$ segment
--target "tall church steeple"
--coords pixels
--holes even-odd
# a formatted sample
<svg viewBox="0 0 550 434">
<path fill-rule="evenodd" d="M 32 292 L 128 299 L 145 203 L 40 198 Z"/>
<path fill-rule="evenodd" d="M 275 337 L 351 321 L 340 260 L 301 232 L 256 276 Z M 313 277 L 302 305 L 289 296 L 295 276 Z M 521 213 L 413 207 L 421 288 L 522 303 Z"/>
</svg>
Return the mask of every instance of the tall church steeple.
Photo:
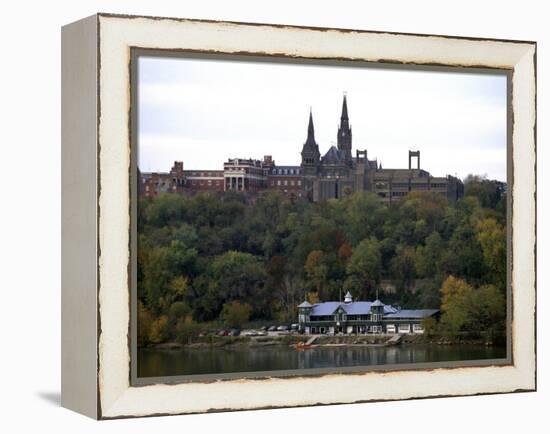
<svg viewBox="0 0 550 434">
<path fill-rule="evenodd" d="M 302 167 L 307 166 L 314 166 L 316 167 L 319 162 L 320 154 L 318 146 L 315 140 L 314 131 L 314 127 L 311 109 L 310 110 L 308 129 L 306 141 L 303 146 L 301 156 L 302 154 Z"/>
<path fill-rule="evenodd" d="M 349 123 L 347 103 L 347 97 L 344 92 L 341 118 L 340 119 L 340 123 L 337 135 L 337 143 L 338 149 L 345 151 L 347 155 L 347 158 L 351 160 L 352 142 L 352 132 Z"/>
<path fill-rule="evenodd" d="M 314 126 L 312 116 L 312 112 L 310 108 L 309 122 L 308 127 L 308 132 L 306 142 L 306 144 L 314 146 L 317 146 L 314 135 Z"/>
</svg>

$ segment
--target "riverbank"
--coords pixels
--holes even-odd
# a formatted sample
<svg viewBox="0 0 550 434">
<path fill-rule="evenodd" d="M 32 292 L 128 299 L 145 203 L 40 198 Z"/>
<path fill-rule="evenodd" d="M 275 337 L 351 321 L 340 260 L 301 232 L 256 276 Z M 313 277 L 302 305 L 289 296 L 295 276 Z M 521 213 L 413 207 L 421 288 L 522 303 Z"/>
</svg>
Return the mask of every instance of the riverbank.
<svg viewBox="0 0 550 434">
<path fill-rule="evenodd" d="M 289 346 L 305 342 L 312 336 L 295 334 L 284 334 L 258 337 L 242 336 L 213 336 L 197 337 L 185 344 L 170 342 L 147 346 L 146 348 L 153 348 L 161 350 L 197 349 L 204 348 L 254 348 L 270 346 Z M 406 344 L 461 345 L 474 345 L 497 346 L 505 345 L 505 336 L 476 336 L 471 334 L 453 335 L 433 334 L 429 335 L 419 334 L 402 335 L 399 343 Z M 359 346 L 384 345 L 393 335 L 338 335 L 334 336 L 318 335 L 315 341 L 315 346 Z"/>
<path fill-rule="evenodd" d="M 506 347 L 462 344 L 449 345 L 418 344 L 384 345 L 324 345 L 305 350 L 298 350 L 290 345 L 230 345 L 219 347 L 207 346 L 197 346 L 175 350 L 152 348 L 143 348 L 138 350 L 138 377 L 209 374 L 287 370 L 295 370 L 319 368 L 384 365 L 474 360 L 501 359 L 506 358 Z"/>
</svg>

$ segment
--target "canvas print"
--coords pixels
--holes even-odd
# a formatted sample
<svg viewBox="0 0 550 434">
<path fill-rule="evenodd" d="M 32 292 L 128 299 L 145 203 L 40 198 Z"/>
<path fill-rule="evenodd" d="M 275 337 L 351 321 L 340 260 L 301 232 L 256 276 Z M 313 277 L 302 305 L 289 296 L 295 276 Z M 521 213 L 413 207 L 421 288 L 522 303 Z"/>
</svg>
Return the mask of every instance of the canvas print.
<svg viewBox="0 0 550 434">
<path fill-rule="evenodd" d="M 140 55 L 137 60 L 136 89 L 137 269 L 135 318 L 137 322 L 137 377 L 153 377 L 296 373 L 399 367 L 443 363 L 498 363 L 509 355 L 507 207 L 508 203 L 508 77 L 497 71 L 436 70 L 393 68 L 347 62 L 318 63 L 294 60 L 193 56 Z"/>
</svg>

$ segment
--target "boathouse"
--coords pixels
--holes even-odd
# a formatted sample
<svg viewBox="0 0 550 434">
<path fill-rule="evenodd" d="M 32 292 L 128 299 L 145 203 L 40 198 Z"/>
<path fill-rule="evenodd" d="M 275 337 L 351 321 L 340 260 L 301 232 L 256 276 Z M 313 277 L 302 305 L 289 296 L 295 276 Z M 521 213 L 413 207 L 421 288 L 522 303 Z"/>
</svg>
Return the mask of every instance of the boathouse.
<svg viewBox="0 0 550 434">
<path fill-rule="evenodd" d="M 437 318 L 440 310 L 434 309 L 405 309 L 383 304 L 378 298 L 374 302 L 366 301 L 354 301 L 349 291 L 345 295 L 343 302 L 335 301 L 329 301 L 316 304 L 311 304 L 306 300 L 298 306 L 298 319 L 300 331 L 306 334 L 393 334 L 424 333 L 423 323 L 424 319 L 432 317 Z"/>
</svg>

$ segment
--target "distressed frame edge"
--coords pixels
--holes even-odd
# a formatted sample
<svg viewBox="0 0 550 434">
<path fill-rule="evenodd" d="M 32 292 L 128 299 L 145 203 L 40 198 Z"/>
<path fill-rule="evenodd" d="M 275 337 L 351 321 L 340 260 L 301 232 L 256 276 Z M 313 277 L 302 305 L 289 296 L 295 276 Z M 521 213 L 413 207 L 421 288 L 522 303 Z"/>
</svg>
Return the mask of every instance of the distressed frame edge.
<svg viewBox="0 0 550 434">
<path fill-rule="evenodd" d="M 501 392 L 493 392 L 496 393 L 508 393 L 514 391 L 521 391 L 536 390 L 536 341 L 534 341 L 534 356 L 535 360 L 534 375 L 534 382 L 532 386 L 529 384 L 527 388 L 519 388 L 515 390 L 509 390 Z M 133 417 L 147 415 L 145 414 L 113 414 L 109 411 L 105 412 L 110 414 L 105 414 L 104 418 Z M 533 124 L 534 134 L 533 150 L 536 152 L 536 106 L 534 107 L 534 120 Z M 533 49 L 533 62 L 536 62 L 536 42 L 526 47 L 526 53 Z M 220 411 L 233 410 L 252 409 L 250 408 L 228 408 L 226 409 L 210 409 L 205 411 Z M 534 73 L 533 77 L 528 77 L 529 79 L 533 79 L 532 83 L 535 89 L 535 97 L 536 95 L 536 67 L 534 67 Z M 431 397 L 431 395 L 426 396 L 420 396 L 404 398 L 393 398 L 396 399 L 421 399 L 427 397 Z M 181 412 L 155 413 L 156 414 L 174 414 L 189 413 L 189 411 L 182 410 Z M 355 402 L 367 402 L 385 400 L 387 399 L 370 399 L 366 400 L 352 401 Z M 536 250 L 536 213 L 534 218 L 535 230 L 534 247 Z M 318 402 L 320 403 L 304 404 L 305 405 L 315 405 L 330 404 L 328 403 Z M 535 183 L 533 187 L 534 192 L 536 195 L 536 177 L 534 177 Z M 301 405 L 289 404 L 285 406 L 303 406 Z M 463 396 L 463 394 L 456 395 L 452 394 L 447 396 Z M 286 405 L 276 405 L 272 407 L 283 407 Z M 273 408 L 271 407 L 253 407 L 256 408 Z M 481 394 L 489 394 L 492 392 L 485 392 Z M 535 164 L 536 162 L 536 153 L 535 154 Z M 333 402 L 336 403 L 345 403 L 343 402 Z M 432 395 L 435 396 L 443 396 L 441 395 Z M 431 36 L 429 35 L 421 35 L 424 36 Z M 533 317 L 536 321 L 536 316 Z M 296 28 L 300 30 L 300 27 Z M 502 42 L 500 39 L 498 42 Z M 536 292 L 536 286 L 534 289 Z M 535 304 L 536 302 L 536 296 L 535 298 Z M 467 395 L 472 395 L 470 394 L 464 394 Z M 535 331 L 536 333 L 536 326 Z M 476 394 L 478 393 L 471 393 Z"/>
<path fill-rule="evenodd" d="M 61 305 L 61 406 L 98 420 L 102 409 L 99 402 L 98 365 L 99 308 L 97 296 L 99 287 L 98 258 L 98 189 L 99 185 L 98 166 L 99 77 L 98 72 L 99 47 L 97 43 L 100 17 L 96 14 L 61 27 L 61 65 L 62 73 L 61 100 L 62 192 L 62 232 Z"/>
</svg>

